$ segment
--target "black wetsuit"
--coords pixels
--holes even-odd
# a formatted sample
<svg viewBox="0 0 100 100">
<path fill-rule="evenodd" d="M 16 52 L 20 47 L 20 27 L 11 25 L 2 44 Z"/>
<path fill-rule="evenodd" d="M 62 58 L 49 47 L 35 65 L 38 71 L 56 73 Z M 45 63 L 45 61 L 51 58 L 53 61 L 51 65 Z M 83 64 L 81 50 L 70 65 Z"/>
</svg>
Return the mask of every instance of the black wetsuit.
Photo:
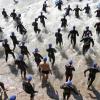
<svg viewBox="0 0 100 100">
<path fill-rule="evenodd" d="M 71 72 L 75 71 L 75 68 L 71 65 L 65 65 L 66 73 L 65 71 L 66 79 L 66 83 L 70 77 L 70 81 L 71 81 L 73 77 L 73 73 Z"/>
<path fill-rule="evenodd" d="M 58 45 L 59 44 L 61 48 L 61 44 L 63 44 L 62 35 L 60 32 L 56 32 L 55 34 L 56 40 L 56 45 Z"/>
<path fill-rule="evenodd" d="M 89 37 L 85 37 L 87 38 L 84 38 L 80 41 L 82 42 L 83 41 L 84 42 L 83 49 L 83 55 L 87 52 L 90 47 L 91 42 L 93 47 L 94 45 L 94 43 L 93 38 Z"/>
<path fill-rule="evenodd" d="M 35 22 L 32 23 L 32 26 L 34 26 L 34 30 L 36 34 L 38 32 L 39 34 L 41 30 L 38 28 L 38 24 L 36 20 Z"/>
<path fill-rule="evenodd" d="M 79 8 L 76 8 L 72 11 L 75 11 L 75 14 L 76 18 L 80 18 L 79 11 L 83 11 Z"/>
<path fill-rule="evenodd" d="M 67 23 L 67 19 L 65 17 L 61 19 L 61 27 L 67 28 L 66 27 Z"/>
<path fill-rule="evenodd" d="M 43 15 L 41 15 L 37 18 L 40 18 L 40 21 L 43 25 L 45 28 L 45 20 L 43 20 L 48 18 Z"/>
<path fill-rule="evenodd" d="M 11 49 L 10 50 L 9 44 L 5 43 L 3 43 L 3 46 L 5 50 L 6 59 L 6 63 L 8 59 L 8 54 L 11 54 L 15 60 L 15 56 Z"/>
<path fill-rule="evenodd" d="M 51 63 L 51 59 L 53 61 L 52 63 L 54 66 L 55 60 L 55 54 L 53 54 L 57 52 L 56 49 L 52 48 L 48 48 L 46 51 L 48 52 L 48 56 Z"/>
<path fill-rule="evenodd" d="M 85 70 L 84 73 L 85 75 L 87 71 L 89 71 L 88 80 L 89 84 L 88 85 L 88 89 L 90 87 L 95 79 L 97 73 L 100 72 L 100 70 L 97 68 L 89 68 Z"/>
<path fill-rule="evenodd" d="M 10 38 L 12 39 L 13 45 L 14 46 L 13 51 L 15 50 L 17 44 L 18 46 L 19 42 L 16 37 L 15 35 L 11 35 Z"/>
<path fill-rule="evenodd" d="M 76 43 L 76 36 L 80 36 L 79 35 L 77 30 L 71 30 L 69 33 L 68 38 L 71 37 L 71 44 L 73 44 L 73 49 L 75 47 Z"/>
<path fill-rule="evenodd" d="M 44 58 L 38 53 L 33 53 L 34 57 L 35 57 L 35 61 L 37 65 L 38 67 L 40 63 L 42 61 L 40 60 Z"/>
<path fill-rule="evenodd" d="M 99 36 L 100 32 L 100 22 L 96 23 L 94 27 L 96 27 L 96 31 Z"/>
<path fill-rule="evenodd" d="M 15 65 L 18 65 L 18 69 L 19 68 L 21 72 L 21 77 L 24 72 L 24 78 L 26 78 L 26 68 L 28 67 L 24 61 L 22 60 L 15 60 Z"/>
</svg>

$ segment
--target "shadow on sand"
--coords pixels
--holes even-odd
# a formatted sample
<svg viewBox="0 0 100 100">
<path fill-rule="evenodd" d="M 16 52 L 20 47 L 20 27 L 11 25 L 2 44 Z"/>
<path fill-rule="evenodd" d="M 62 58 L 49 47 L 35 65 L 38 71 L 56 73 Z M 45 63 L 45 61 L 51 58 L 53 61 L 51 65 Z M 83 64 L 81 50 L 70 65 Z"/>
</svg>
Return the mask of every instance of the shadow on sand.
<svg viewBox="0 0 100 100">
<path fill-rule="evenodd" d="M 12 74 L 14 74 L 16 77 L 18 74 L 18 68 L 17 70 L 14 64 L 13 65 L 9 64 L 8 65 Z"/>
<path fill-rule="evenodd" d="M 74 100 L 83 100 L 83 98 L 79 90 L 78 91 L 75 85 L 73 85 L 74 89 L 74 92 L 73 90 L 72 94 L 74 98 Z"/>
<path fill-rule="evenodd" d="M 92 84 L 92 89 L 90 90 L 94 93 L 95 97 L 90 93 L 89 94 L 91 98 L 91 99 L 100 100 L 100 92 L 96 90 L 94 86 Z"/>
<path fill-rule="evenodd" d="M 58 67 L 56 66 L 58 65 L 56 65 L 52 66 L 53 75 L 54 74 L 56 79 L 62 80 L 63 78 L 63 76 L 60 72 Z"/>
<path fill-rule="evenodd" d="M 50 82 L 48 82 L 47 86 L 46 84 L 47 94 L 50 98 L 55 100 L 59 100 L 59 96 L 58 93 L 54 88 Z"/>
<path fill-rule="evenodd" d="M 94 61 L 91 57 L 90 55 L 88 58 L 85 57 L 86 62 L 87 66 L 91 67 L 93 65 Z"/>
</svg>

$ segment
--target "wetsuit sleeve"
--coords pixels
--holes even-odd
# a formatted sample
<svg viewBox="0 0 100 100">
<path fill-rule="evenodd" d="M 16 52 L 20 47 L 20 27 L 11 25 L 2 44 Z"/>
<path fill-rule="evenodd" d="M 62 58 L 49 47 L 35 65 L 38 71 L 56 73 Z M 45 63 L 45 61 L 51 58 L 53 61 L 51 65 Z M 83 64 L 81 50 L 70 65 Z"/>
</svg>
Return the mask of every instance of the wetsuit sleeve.
<svg viewBox="0 0 100 100">
<path fill-rule="evenodd" d="M 46 18 L 48 17 L 44 16 L 45 19 L 48 19 Z"/>
<path fill-rule="evenodd" d="M 56 49 L 54 49 L 52 50 L 56 53 L 57 52 Z"/>
<path fill-rule="evenodd" d="M 39 53 L 40 58 L 43 59 L 43 58 Z"/>
<path fill-rule="evenodd" d="M 64 8 L 65 11 L 67 8 Z"/>
<path fill-rule="evenodd" d="M 71 7 L 70 10 L 72 11 Z"/>
<path fill-rule="evenodd" d="M 86 69 L 84 72 L 85 77 L 86 76 L 86 72 L 90 70 L 90 68 Z"/>
<path fill-rule="evenodd" d="M 17 32 L 19 28 L 19 25 L 17 25 Z"/>
<path fill-rule="evenodd" d="M 94 40 L 92 39 L 91 38 L 92 46 L 94 46 Z"/>
<path fill-rule="evenodd" d="M 71 32 L 69 32 L 68 37 L 69 38 L 71 34 Z"/>
<path fill-rule="evenodd" d="M 75 71 L 75 68 L 73 66 L 72 70 Z"/>
<path fill-rule="evenodd" d="M 77 32 L 77 36 L 79 36 L 78 30 Z"/>
<path fill-rule="evenodd" d="M 97 22 L 94 26 L 95 28 L 97 26 Z"/>
<path fill-rule="evenodd" d="M 85 40 L 83 39 L 81 40 L 79 41 L 81 42 Z"/>
</svg>

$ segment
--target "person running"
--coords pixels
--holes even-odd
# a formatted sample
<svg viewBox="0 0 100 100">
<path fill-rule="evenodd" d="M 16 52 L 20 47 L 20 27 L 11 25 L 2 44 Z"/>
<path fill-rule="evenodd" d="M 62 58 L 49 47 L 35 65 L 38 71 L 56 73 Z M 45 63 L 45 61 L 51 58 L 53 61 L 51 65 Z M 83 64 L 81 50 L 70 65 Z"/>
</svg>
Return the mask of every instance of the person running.
<svg viewBox="0 0 100 100">
<path fill-rule="evenodd" d="M 55 48 L 52 48 L 52 44 L 49 44 L 49 48 L 46 50 L 48 53 L 49 61 L 51 62 L 52 60 L 52 65 L 54 65 L 55 61 L 55 53 L 57 52 Z"/>
<path fill-rule="evenodd" d="M 59 0 L 56 4 L 56 5 L 58 8 L 58 10 L 62 10 L 62 6 L 63 4 L 62 0 Z"/>
<path fill-rule="evenodd" d="M 96 32 L 99 37 L 100 31 L 100 22 L 98 22 L 93 26 L 96 28 Z"/>
<path fill-rule="evenodd" d="M 48 77 L 49 77 L 49 73 L 51 73 L 50 67 L 48 63 L 47 62 L 47 58 L 45 58 L 47 57 L 43 58 L 43 63 L 40 63 L 39 68 L 40 66 L 41 78 L 42 76 L 42 81 L 47 81 Z"/>
<path fill-rule="evenodd" d="M 14 21 L 17 15 L 15 11 L 15 9 L 13 9 L 13 11 L 10 15 L 13 19 Z"/>
<path fill-rule="evenodd" d="M 68 62 L 70 63 L 66 65 L 65 66 L 66 71 L 65 73 L 66 79 L 66 83 L 69 79 L 71 81 L 73 77 L 73 73 L 71 72 L 75 71 L 75 68 L 73 66 L 73 61 L 72 60 Z"/>
<path fill-rule="evenodd" d="M 5 28 L 0 27 L 0 39 L 3 39 L 3 32 L 4 34 L 3 29 Z"/>
<path fill-rule="evenodd" d="M 32 25 L 34 28 L 35 33 L 39 32 L 37 33 L 39 34 L 41 30 L 38 28 L 38 21 L 37 23 L 38 19 L 36 17 L 35 20 L 32 24 Z"/>
<path fill-rule="evenodd" d="M 24 81 L 22 82 L 23 90 L 28 94 L 30 94 L 30 100 L 34 100 L 35 93 L 37 93 L 39 92 L 34 90 L 34 85 L 33 87 L 31 83 L 32 79 L 32 76 L 28 76 L 26 81 Z"/>
<path fill-rule="evenodd" d="M 38 67 L 39 67 L 39 65 L 41 61 L 43 58 L 41 55 L 40 53 L 39 55 L 39 51 L 37 47 L 33 53 L 34 57 L 35 57 L 35 61 Z M 40 72 L 40 69 L 39 70 Z"/>
<path fill-rule="evenodd" d="M 67 25 L 68 27 L 67 22 L 66 16 L 65 15 L 62 19 L 61 17 L 61 27 L 67 28 L 66 27 Z"/>
<path fill-rule="evenodd" d="M 96 17 L 98 17 L 99 19 L 100 15 L 100 9 L 98 9 L 94 12 L 96 13 Z"/>
<path fill-rule="evenodd" d="M 60 45 L 60 48 L 63 43 L 62 34 L 60 33 L 61 31 L 60 27 L 58 30 L 59 31 L 55 33 L 56 41 L 56 45 L 60 44 L 58 45 Z"/>
<path fill-rule="evenodd" d="M 5 8 L 3 8 L 2 14 L 5 19 L 8 19 L 8 16 L 6 10 L 5 12 Z"/>
<path fill-rule="evenodd" d="M 12 38 L 13 46 L 14 46 L 13 51 L 15 50 L 16 46 L 17 44 L 18 46 L 19 42 L 17 39 L 17 37 L 16 37 L 14 32 L 12 32 L 10 36 L 11 40 Z"/>
<path fill-rule="evenodd" d="M 84 9 L 82 9 L 86 11 L 84 12 L 88 15 L 90 15 L 91 8 L 90 7 L 88 3 L 85 8 L 84 6 Z"/>
<path fill-rule="evenodd" d="M 44 16 L 42 12 L 41 11 L 41 15 L 37 17 L 40 18 L 40 21 L 43 25 L 45 28 L 45 20 L 43 20 L 48 18 Z"/>
<path fill-rule="evenodd" d="M 92 32 L 89 28 L 89 25 L 88 27 L 87 25 L 86 30 L 84 30 L 82 37 L 83 38 L 87 36 L 92 36 Z"/>
<path fill-rule="evenodd" d="M 13 0 L 16 5 L 18 2 L 17 0 Z"/>
<path fill-rule="evenodd" d="M 99 71 L 100 72 L 99 68 L 96 62 L 93 66 L 94 67 L 91 67 L 85 70 L 84 73 L 85 78 L 86 76 L 86 72 L 89 71 L 88 80 L 88 89 L 90 89 L 90 87 L 94 81 L 96 77 L 96 75 Z"/>
<path fill-rule="evenodd" d="M 21 32 L 20 33 L 20 34 L 24 35 L 28 32 L 27 31 L 23 25 L 21 24 L 23 23 L 17 23 L 17 31 Z"/>
<path fill-rule="evenodd" d="M 70 97 L 72 92 L 73 92 L 77 95 L 79 95 L 78 90 L 77 92 L 73 86 L 72 81 L 69 80 L 67 81 L 62 85 L 59 87 L 64 90 L 63 93 L 63 100 L 66 100 L 66 96 L 67 96 L 67 100 L 69 100 Z"/>
<path fill-rule="evenodd" d="M 49 7 L 46 2 L 47 1 L 44 1 L 42 9 L 46 14 L 47 12 L 47 7 Z"/>
<path fill-rule="evenodd" d="M 14 54 L 10 48 L 9 43 L 8 45 L 8 40 L 6 38 L 3 42 L 2 46 L 4 47 L 5 51 L 6 59 L 6 63 L 8 59 L 8 54 L 11 54 L 15 60 L 15 55 Z"/>
<path fill-rule="evenodd" d="M 92 42 L 92 48 L 94 46 L 94 42 L 93 38 L 88 35 L 89 36 L 84 37 L 80 42 L 84 42 L 83 49 L 83 54 L 84 56 L 89 49 Z"/>
<path fill-rule="evenodd" d="M 27 48 L 28 47 L 26 47 L 24 42 L 22 42 L 22 46 L 19 46 L 21 50 L 21 54 L 24 56 L 25 54 L 29 60 L 29 56 L 30 54 Z"/>
<path fill-rule="evenodd" d="M 79 36 L 79 34 L 77 30 L 76 31 L 75 26 L 73 26 L 73 30 L 70 31 L 68 37 L 69 38 L 70 36 L 71 40 L 71 43 L 73 46 L 74 49 L 76 45 L 76 36 Z"/>
<path fill-rule="evenodd" d="M 82 9 L 80 9 L 78 5 L 77 5 L 75 9 L 72 11 L 75 11 L 75 14 L 76 18 L 80 18 L 79 11 L 82 11 Z"/>
<path fill-rule="evenodd" d="M 21 59 L 16 59 L 15 61 L 15 65 L 19 66 L 18 67 L 19 70 L 20 68 L 21 75 L 22 80 L 23 78 L 26 79 L 26 68 L 28 68 L 28 67 L 25 62 Z"/>
<path fill-rule="evenodd" d="M 66 9 L 65 16 L 69 16 L 70 15 L 70 11 L 72 11 L 71 7 L 70 6 L 69 4 L 68 7 L 64 9 L 65 11 Z"/>
</svg>

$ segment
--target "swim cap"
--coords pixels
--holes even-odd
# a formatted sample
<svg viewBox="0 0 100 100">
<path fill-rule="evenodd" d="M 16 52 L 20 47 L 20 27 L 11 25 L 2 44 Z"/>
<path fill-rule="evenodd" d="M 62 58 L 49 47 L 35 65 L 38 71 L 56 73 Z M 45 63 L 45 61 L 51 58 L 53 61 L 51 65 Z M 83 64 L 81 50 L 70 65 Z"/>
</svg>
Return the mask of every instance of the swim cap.
<svg viewBox="0 0 100 100">
<path fill-rule="evenodd" d="M 94 63 L 93 66 L 95 69 L 97 67 L 97 63 Z"/>
<path fill-rule="evenodd" d="M 72 65 L 73 63 L 72 59 L 71 61 L 70 59 L 69 64 Z"/>
<path fill-rule="evenodd" d="M 69 81 L 65 82 L 67 84 L 65 85 L 72 86 L 72 81 L 68 80 Z"/>
<path fill-rule="evenodd" d="M 49 45 L 49 48 L 53 47 L 52 46 L 51 42 Z"/>
<path fill-rule="evenodd" d="M 13 32 L 10 34 L 14 35 L 14 32 Z"/>
<path fill-rule="evenodd" d="M 43 60 L 46 61 L 47 61 L 47 57 L 44 57 Z"/>
<path fill-rule="evenodd" d="M 35 52 L 38 52 L 38 48 L 35 48 Z"/>
<path fill-rule="evenodd" d="M 3 39 L 5 40 L 3 41 L 7 43 L 9 41 L 7 39 Z"/>
<path fill-rule="evenodd" d="M 16 100 L 16 96 L 14 95 L 12 96 L 10 96 L 9 100 Z"/>
<path fill-rule="evenodd" d="M 28 77 L 27 75 L 27 80 L 30 81 L 32 80 L 32 76 L 30 74 Z"/>
</svg>

